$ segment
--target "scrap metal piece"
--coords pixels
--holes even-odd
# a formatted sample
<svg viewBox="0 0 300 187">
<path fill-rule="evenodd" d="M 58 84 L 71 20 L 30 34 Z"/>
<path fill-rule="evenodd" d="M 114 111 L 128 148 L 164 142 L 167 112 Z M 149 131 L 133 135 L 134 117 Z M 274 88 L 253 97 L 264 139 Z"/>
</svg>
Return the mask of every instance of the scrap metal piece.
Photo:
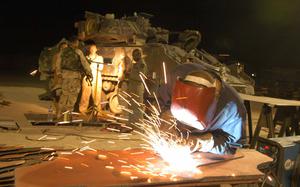
<svg viewBox="0 0 300 187">
<path fill-rule="evenodd" d="M 10 172 L 14 170 L 18 167 L 24 164 L 25 164 L 25 160 L 20 160 L 16 161 L 2 162 L 0 162 L 0 173 Z"/>
<path fill-rule="evenodd" d="M 0 154 L 3 152 L 10 151 L 14 151 L 19 150 L 23 148 L 23 146 L 1 146 L 0 149 Z"/>
<path fill-rule="evenodd" d="M 39 151 L 35 151 L 26 153 L 13 154 L 5 155 L 0 156 L 0 161 L 7 160 L 12 160 L 24 158 L 28 156 L 37 155 L 41 155 L 49 153 L 56 152 L 52 150 L 37 150 Z"/>
</svg>

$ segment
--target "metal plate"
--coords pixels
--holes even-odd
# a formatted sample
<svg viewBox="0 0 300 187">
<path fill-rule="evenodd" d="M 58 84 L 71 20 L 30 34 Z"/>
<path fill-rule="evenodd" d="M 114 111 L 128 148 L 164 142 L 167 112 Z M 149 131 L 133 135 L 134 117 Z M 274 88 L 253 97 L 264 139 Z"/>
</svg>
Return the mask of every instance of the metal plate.
<svg viewBox="0 0 300 187">
<path fill-rule="evenodd" d="M 58 186 L 122 186 L 120 185 L 133 186 L 154 185 L 161 186 L 167 184 L 174 184 L 185 183 L 192 184 L 210 181 L 231 181 L 257 182 L 259 178 L 264 175 L 256 169 L 257 165 L 271 159 L 266 156 L 256 151 L 252 150 L 241 152 L 240 156 L 245 155 L 239 159 L 230 160 L 234 158 L 227 158 L 215 160 L 213 165 L 200 166 L 202 173 L 198 174 L 176 177 L 176 181 L 174 181 L 171 174 L 159 175 L 149 171 L 149 163 L 153 164 L 155 168 L 160 169 L 166 166 L 164 162 L 156 155 L 153 152 L 139 149 L 134 149 L 126 151 L 84 151 L 83 155 L 74 153 L 66 156 L 59 156 L 56 160 L 32 166 L 20 168 L 16 170 L 16 186 Z M 103 155 L 98 159 L 97 157 L 99 154 Z M 244 167 L 236 167 L 241 165 Z M 225 161 L 229 159 L 230 161 Z"/>
</svg>

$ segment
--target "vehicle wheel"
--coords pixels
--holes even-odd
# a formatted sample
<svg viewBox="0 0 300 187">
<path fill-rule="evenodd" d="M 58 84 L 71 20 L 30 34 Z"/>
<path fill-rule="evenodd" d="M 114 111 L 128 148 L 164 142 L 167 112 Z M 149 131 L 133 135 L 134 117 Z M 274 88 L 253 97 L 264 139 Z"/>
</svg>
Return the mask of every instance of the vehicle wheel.
<svg viewBox="0 0 300 187">
<path fill-rule="evenodd" d="M 110 97 L 109 102 L 110 111 L 116 114 L 118 114 L 122 113 L 122 110 L 119 104 L 118 97 L 117 93 L 115 93 Z"/>
</svg>

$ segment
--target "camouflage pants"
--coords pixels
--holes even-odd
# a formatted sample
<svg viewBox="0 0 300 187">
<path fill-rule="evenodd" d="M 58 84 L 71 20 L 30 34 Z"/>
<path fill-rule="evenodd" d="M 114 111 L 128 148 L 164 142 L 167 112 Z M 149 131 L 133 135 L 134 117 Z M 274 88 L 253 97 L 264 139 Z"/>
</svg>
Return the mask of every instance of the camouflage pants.
<svg viewBox="0 0 300 187">
<path fill-rule="evenodd" d="M 81 77 L 79 72 L 71 72 L 67 71 L 69 72 L 63 73 L 62 86 L 62 93 L 59 100 L 58 105 L 57 118 L 61 117 L 62 113 L 66 111 L 72 111 L 74 110 L 74 106 L 77 100 L 81 87 Z"/>
<path fill-rule="evenodd" d="M 127 92 L 132 95 L 132 100 L 130 101 L 131 105 L 130 107 L 129 105 L 129 109 L 133 111 L 133 114 L 129 114 L 129 121 L 128 125 L 133 126 L 133 124 L 138 122 L 141 120 L 143 120 L 143 115 L 144 115 L 142 111 L 144 111 L 144 104 L 143 106 L 144 99 L 143 94 L 144 96 L 144 86 L 142 82 L 138 81 L 129 81 L 128 90 Z M 140 104 L 137 104 L 138 103 Z"/>
<path fill-rule="evenodd" d="M 51 82 L 51 86 L 50 89 L 52 90 L 50 90 L 53 96 L 53 105 L 55 108 L 56 113 L 59 109 L 59 102 L 60 96 L 59 94 L 62 87 L 62 78 L 58 77 L 55 73 L 54 76 Z"/>
</svg>

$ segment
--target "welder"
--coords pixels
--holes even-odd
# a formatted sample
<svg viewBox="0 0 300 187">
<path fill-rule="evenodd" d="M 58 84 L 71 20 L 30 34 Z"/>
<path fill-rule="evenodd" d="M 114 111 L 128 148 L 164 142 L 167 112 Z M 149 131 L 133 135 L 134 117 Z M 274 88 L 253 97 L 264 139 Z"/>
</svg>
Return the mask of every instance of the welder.
<svg viewBox="0 0 300 187">
<path fill-rule="evenodd" d="M 158 91 L 159 99 L 163 109 L 167 114 L 169 110 L 172 115 L 177 121 L 177 126 L 187 139 L 198 151 L 207 152 L 218 154 L 234 154 L 236 150 L 237 145 L 242 145 L 245 141 L 245 128 L 246 110 L 237 92 L 230 86 L 223 81 L 214 70 L 208 69 L 199 64 L 187 63 L 176 67 L 173 72 L 169 73 L 167 77 L 167 84 L 161 85 Z"/>
</svg>

